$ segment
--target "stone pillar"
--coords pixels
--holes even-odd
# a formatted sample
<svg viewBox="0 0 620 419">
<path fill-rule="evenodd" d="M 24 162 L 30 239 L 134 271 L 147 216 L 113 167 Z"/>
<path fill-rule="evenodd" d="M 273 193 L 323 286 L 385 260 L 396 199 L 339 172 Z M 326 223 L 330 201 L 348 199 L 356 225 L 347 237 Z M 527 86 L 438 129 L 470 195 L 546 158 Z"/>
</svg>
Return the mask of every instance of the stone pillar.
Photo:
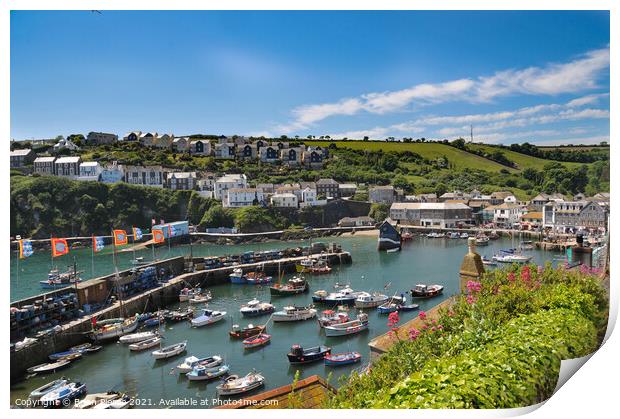
<svg viewBox="0 0 620 419">
<path fill-rule="evenodd" d="M 480 280 L 485 271 L 481 256 L 476 252 L 475 237 L 468 237 L 468 253 L 465 255 L 461 265 L 459 274 L 460 280 L 460 289 L 462 293 L 465 293 L 467 281 L 472 280 Z"/>
</svg>

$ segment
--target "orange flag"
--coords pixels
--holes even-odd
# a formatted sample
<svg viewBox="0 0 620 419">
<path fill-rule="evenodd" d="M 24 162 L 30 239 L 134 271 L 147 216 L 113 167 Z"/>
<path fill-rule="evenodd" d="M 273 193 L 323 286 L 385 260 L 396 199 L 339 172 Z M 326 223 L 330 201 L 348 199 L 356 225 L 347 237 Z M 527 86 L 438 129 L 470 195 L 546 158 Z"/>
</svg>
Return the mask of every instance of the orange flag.
<svg viewBox="0 0 620 419">
<path fill-rule="evenodd" d="M 126 245 L 128 242 L 128 238 L 125 230 L 113 230 L 114 244 L 116 246 L 122 245 Z"/>
<path fill-rule="evenodd" d="M 69 251 L 69 247 L 66 239 L 51 238 L 52 253 L 52 257 L 57 257 L 68 253 Z"/>
<path fill-rule="evenodd" d="M 154 229 L 152 230 L 153 236 L 153 242 L 156 243 L 162 243 L 165 241 L 165 237 L 163 231 L 158 229 Z"/>
</svg>

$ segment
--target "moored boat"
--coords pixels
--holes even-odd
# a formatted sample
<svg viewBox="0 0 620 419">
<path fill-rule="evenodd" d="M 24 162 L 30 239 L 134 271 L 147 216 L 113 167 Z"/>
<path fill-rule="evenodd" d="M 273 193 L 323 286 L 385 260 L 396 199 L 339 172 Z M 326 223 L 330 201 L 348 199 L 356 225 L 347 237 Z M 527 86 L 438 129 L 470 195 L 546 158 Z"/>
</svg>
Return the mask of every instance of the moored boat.
<svg viewBox="0 0 620 419">
<path fill-rule="evenodd" d="M 190 304 L 196 304 L 207 303 L 212 300 L 212 297 L 211 292 L 202 293 L 202 292 L 196 294 L 188 300 Z"/>
<path fill-rule="evenodd" d="M 123 344 L 127 344 L 136 343 L 154 338 L 159 334 L 156 332 L 148 331 L 146 332 L 142 332 L 124 335 L 119 338 L 119 343 Z"/>
<path fill-rule="evenodd" d="M 358 352 L 353 351 L 351 352 L 340 353 L 334 354 L 329 354 L 324 357 L 324 361 L 326 366 L 339 366 L 353 364 L 361 361 L 362 355 Z"/>
<path fill-rule="evenodd" d="M 145 350 L 151 348 L 160 344 L 163 338 L 160 336 L 156 336 L 156 337 L 146 340 L 138 342 L 128 345 L 128 348 L 132 351 L 140 351 Z"/>
<path fill-rule="evenodd" d="M 296 265 L 296 271 L 299 273 L 305 273 L 310 272 L 310 270 L 314 265 L 316 263 L 316 259 L 309 257 L 302 260 L 298 263 Z"/>
<path fill-rule="evenodd" d="M 200 366 L 193 369 L 185 374 L 189 381 L 200 381 L 211 380 L 222 376 L 228 373 L 230 369 L 229 365 L 222 365 L 214 367 L 208 368 Z"/>
<path fill-rule="evenodd" d="M 66 368 L 71 364 L 71 360 L 66 357 L 53 362 L 41 364 L 28 368 L 27 371 L 28 373 L 37 374 L 45 374 L 52 373 L 61 369 Z"/>
<path fill-rule="evenodd" d="M 422 299 L 435 297 L 443 293 L 444 286 L 436 284 L 432 285 L 421 284 L 417 284 L 410 292 L 412 298 Z"/>
<path fill-rule="evenodd" d="M 482 256 L 482 261 L 484 265 L 492 266 L 496 266 L 498 264 L 492 259 L 490 259 L 486 256 Z"/>
<path fill-rule="evenodd" d="M 83 280 L 78 276 L 83 271 L 77 271 L 74 266 L 73 268 L 69 268 L 64 272 L 60 272 L 56 267 L 49 271 L 47 279 L 39 282 L 41 288 L 46 289 L 54 289 L 66 287 L 74 285 L 81 282 Z"/>
<path fill-rule="evenodd" d="M 347 322 L 350 320 L 348 315 L 346 312 L 340 311 L 328 310 L 324 310 L 318 320 L 319 326 L 322 328 L 330 325 Z"/>
<path fill-rule="evenodd" d="M 506 264 L 514 263 L 523 264 L 528 262 L 533 258 L 530 256 L 526 256 L 517 254 L 505 253 L 501 253 L 493 256 L 493 260 L 499 263 L 508 263 Z"/>
<path fill-rule="evenodd" d="M 41 397 L 39 402 L 45 407 L 63 407 L 66 400 L 71 401 L 81 396 L 86 393 L 86 384 L 79 382 L 70 382 L 51 391 Z"/>
<path fill-rule="evenodd" d="M 250 317 L 254 317 L 272 313 L 275 311 L 275 307 L 273 304 L 265 302 L 261 302 L 257 299 L 253 299 L 246 304 L 242 305 L 240 311 L 243 316 Z"/>
<path fill-rule="evenodd" d="M 110 408 L 114 409 L 115 408 L 120 409 L 125 408 L 114 402 L 120 401 L 124 398 L 131 400 L 131 398 L 124 394 L 114 391 L 110 391 L 103 393 L 95 393 L 87 395 L 85 398 L 76 403 L 73 407 L 75 409 L 87 409 Z"/>
<path fill-rule="evenodd" d="M 371 308 L 376 307 L 386 302 L 390 298 L 386 295 L 375 292 L 376 293 L 361 292 L 355 300 L 355 308 Z"/>
<path fill-rule="evenodd" d="M 152 356 L 156 359 L 164 359 L 179 355 L 186 351 L 187 341 L 182 341 L 184 342 L 177 343 L 160 349 L 152 352 Z"/>
<path fill-rule="evenodd" d="M 488 236 L 487 236 L 483 233 L 479 234 L 478 234 L 475 239 L 475 244 L 478 246 L 484 246 L 488 245 L 490 240 Z"/>
<path fill-rule="evenodd" d="M 126 319 L 116 319 L 104 320 L 100 322 L 96 322 L 93 329 L 90 333 L 90 337 L 95 341 L 102 341 L 112 339 L 134 332 L 138 326 L 138 318 L 134 316 L 134 317 Z"/>
<path fill-rule="evenodd" d="M 330 325 L 324 328 L 326 337 L 344 336 L 359 333 L 363 331 L 368 329 L 369 326 L 368 315 L 364 313 L 360 313 L 356 319 L 347 322 Z"/>
<path fill-rule="evenodd" d="M 216 387 L 217 394 L 220 396 L 234 395 L 248 392 L 264 385 L 265 379 L 260 373 L 252 372 L 243 377 L 240 377 L 233 375 L 227 378 L 224 383 L 221 384 Z"/>
<path fill-rule="evenodd" d="M 204 309 L 201 315 L 192 319 L 190 324 L 194 327 L 199 327 L 212 324 L 217 322 L 225 318 L 226 312 L 224 311 L 219 311 L 207 309 Z"/>
<path fill-rule="evenodd" d="M 175 370 L 180 373 L 187 373 L 198 367 L 209 369 L 214 368 L 222 364 L 222 360 L 221 356 L 217 355 L 213 355 L 213 356 L 201 358 L 194 356 L 187 357 L 182 363 L 176 366 Z"/>
<path fill-rule="evenodd" d="M 245 277 L 243 274 L 243 270 L 240 268 L 235 268 L 231 274 L 229 274 L 230 282 L 234 284 L 242 284 L 246 283 Z"/>
<path fill-rule="evenodd" d="M 253 326 L 255 325 L 250 324 L 246 327 L 242 328 L 237 324 L 234 324 L 229 332 L 229 336 L 234 339 L 244 339 L 253 336 L 257 335 L 265 331 L 266 325 Z"/>
<path fill-rule="evenodd" d="M 180 291 L 179 296 L 179 301 L 182 302 L 186 302 L 188 301 L 196 295 L 200 294 L 201 292 L 201 288 L 193 288 L 185 287 Z"/>
<path fill-rule="evenodd" d="M 522 241 L 520 244 L 520 249 L 523 250 L 533 250 L 534 248 L 534 243 L 531 241 Z"/>
<path fill-rule="evenodd" d="M 354 291 L 350 288 L 346 287 L 336 292 L 330 293 L 324 290 L 320 290 L 314 293 L 312 298 L 313 302 L 321 303 L 325 304 L 342 305 L 340 304 L 349 305 L 353 305 L 358 296 L 362 293 Z"/>
<path fill-rule="evenodd" d="M 167 312 L 164 316 L 165 320 L 170 321 L 178 322 L 188 320 L 194 317 L 194 312 L 192 308 L 189 307 L 185 309 L 179 309 Z"/>
<path fill-rule="evenodd" d="M 247 338 L 242 341 L 245 349 L 250 349 L 258 347 L 263 346 L 269 343 L 271 339 L 271 335 L 263 333 L 253 336 Z"/>
<path fill-rule="evenodd" d="M 270 287 L 270 294 L 273 296 L 280 296 L 300 294 L 308 291 L 309 289 L 308 283 L 305 279 L 298 277 L 294 277 L 285 284 L 276 284 Z"/>
<path fill-rule="evenodd" d="M 318 361 L 323 360 L 325 356 L 331 353 L 331 348 L 325 345 L 321 345 L 305 349 L 300 345 L 293 345 L 290 352 L 286 355 L 288 359 L 291 364 L 302 364 L 314 362 Z"/>
<path fill-rule="evenodd" d="M 280 311 L 273 313 L 272 318 L 274 322 L 295 321 L 301 321 L 310 319 L 316 317 L 317 311 L 316 309 L 312 308 L 312 306 L 303 307 L 293 306 L 286 306 Z"/>
<path fill-rule="evenodd" d="M 30 393 L 29 397 L 33 400 L 37 400 L 46 394 L 59 388 L 65 385 L 69 382 L 66 378 L 62 378 L 50 382 L 42 386 L 35 389 Z"/>
<path fill-rule="evenodd" d="M 249 272 L 249 273 L 245 275 L 245 281 L 247 284 L 254 285 L 258 285 L 271 283 L 272 279 L 272 277 L 271 276 L 267 276 L 264 272 Z"/>
</svg>

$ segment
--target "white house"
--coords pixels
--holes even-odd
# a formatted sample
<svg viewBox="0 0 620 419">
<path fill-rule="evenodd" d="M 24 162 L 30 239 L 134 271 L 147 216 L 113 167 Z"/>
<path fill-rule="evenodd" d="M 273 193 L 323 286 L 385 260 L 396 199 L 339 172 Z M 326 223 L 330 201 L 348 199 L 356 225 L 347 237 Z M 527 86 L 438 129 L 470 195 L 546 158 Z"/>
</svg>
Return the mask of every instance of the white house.
<svg viewBox="0 0 620 419">
<path fill-rule="evenodd" d="M 55 172 L 57 176 L 66 177 L 73 179 L 76 179 L 80 173 L 80 169 L 81 157 L 77 156 L 69 156 L 65 157 L 60 157 L 54 162 Z"/>
<path fill-rule="evenodd" d="M 292 193 L 277 193 L 271 196 L 271 205 L 275 207 L 298 208 L 298 199 L 296 195 Z"/>
<path fill-rule="evenodd" d="M 125 182 L 136 185 L 150 186 L 155 187 L 163 187 L 164 181 L 163 170 L 161 166 L 125 166 Z"/>
<path fill-rule="evenodd" d="M 222 202 L 224 208 L 235 208 L 258 205 L 264 202 L 263 194 L 255 188 L 231 188 L 226 191 L 226 196 Z"/>
<path fill-rule="evenodd" d="M 103 170 L 102 166 L 98 162 L 94 161 L 84 162 L 79 165 L 79 176 L 76 180 L 85 181 L 99 181 L 100 175 Z"/>
<path fill-rule="evenodd" d="M 79 150 L 79 147 L 69 140 L 62 138 L 53 147 L 53 151 L 57 153 L 58 152 L 67 149 L 71 151 L 75 151 Z"/>
<path fill-rule="evenodd" d="M 227 190 L 235 188 L 247 188 L 247 178 L 245 174 L 226 174 L 215 181 L 214 191 L 214 195 L 215 199 L 222 201 L 225 199 Z"/>
<path fill-rule="evenodd" d="M 523 208 L 519 205 L 515 203 L 506 203 L 498 205 L 493 208 L 494 212 L 493 218 L 493 222 L 498 226 L 511 227 L 515 224 L 520 222 L 522 216 L 525 212 Z"/>
</svg>

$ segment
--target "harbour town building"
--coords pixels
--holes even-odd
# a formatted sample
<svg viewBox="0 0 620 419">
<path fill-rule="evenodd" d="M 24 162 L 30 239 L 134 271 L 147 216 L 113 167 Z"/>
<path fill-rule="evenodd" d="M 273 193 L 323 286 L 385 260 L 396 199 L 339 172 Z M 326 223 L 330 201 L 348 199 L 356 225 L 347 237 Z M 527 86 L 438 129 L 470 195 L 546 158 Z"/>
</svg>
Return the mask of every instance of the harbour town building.
<svg viewBox="0 0 620 419">
<path fill-rule="evenodd" d="M 110 144 L 114 143 L 118 141 L 118 135 L 110 133 L 94 132 L 89 132 L 86 138 L 86 145 L 99 145 Z"/>
<path fill-rule="evenodd" d="M 590 201 L 558 201 L 545 204 L 543 208 L 543 227 L 551 229 L 557 232 L 566 233 L 575 232 L 579 230 L 588 230 L 604 232 L 607 228 L 608 212 L 607 207 L 596 202 Z"/>
<path fill-rule="evenodd" d="M 196 172 L 173 172 L 168 174 L 167 179 L 167 187 L 172 190 L 193 190 L 196 185 Z"/>
<path fill-rule="evenodd" d="M 226 194 L 227 190 L 235 188 L 247 188 L 247 178 L 245 174 L 226 174 L 215 181 L 214 194 L 215 199 L 222 201 L 224 201 Z"/>
<path fill-rule="evenodd" d="M 51 176 L 56 174 L 55 171 L 54 163 L 56 159 L 55 157 L 38 157 L 34 160 L 33 167 L 34 172 L 40 175 L 44 175 Z"/>
<path fill-rule="evenodd" d="M 158 187 L 163 187 L 164 184 L 163 179 L 163 170 L 161 166 L 124 166 L 125 182 L 135 185 Z"/>
<path fill-rule="evenodd" d="M 472 220 L 472 209 L 463 203 L 422 203 L 398 202 L 392 204 L 390 208 L 390 218 L 406 225 L 421 226 L 441 228 L 454 228 L 463 223 L 470 223 Z"/>
<path fill-rule="evenodd" d="M 80 174 L 80 165 L 82 161 L 80 156 L 67 156 L 65 157 L 60 157 L 54 162 L 55 172 L 57 176 L 66 177 L 72 179 L 77 179 Z"/>
<path fill-rule="evenodd" d="M 94 161 L 90 161 L 88 162 L 82 162 L 79 167 L 80 172 L 77 180 L 84 181 L 98 181 L 102 171 L 102 167 L 98 162 Z"/>
<path fill-rule="evenodd" d="M 10 152 L 10 168 L 21 168 L 33 162 L 35 157 L 35 153 L 30 149 L 18 149 Z"/>
<path fill-rule="evenodd" d="M 319 197 L 323 196 L 327 198 L 339 198 L 339 184 L 335 180 L 331 179 L 319 179 L 316 183 L 316 192 Z"/>
<path fill-rule="evenodd" d="M 228 208 L 237 208 L 264 204 L 264 195 L 255 188 L 232 188 L 227 190 L 222 203 L 223 207 Z"/>
</svg>

